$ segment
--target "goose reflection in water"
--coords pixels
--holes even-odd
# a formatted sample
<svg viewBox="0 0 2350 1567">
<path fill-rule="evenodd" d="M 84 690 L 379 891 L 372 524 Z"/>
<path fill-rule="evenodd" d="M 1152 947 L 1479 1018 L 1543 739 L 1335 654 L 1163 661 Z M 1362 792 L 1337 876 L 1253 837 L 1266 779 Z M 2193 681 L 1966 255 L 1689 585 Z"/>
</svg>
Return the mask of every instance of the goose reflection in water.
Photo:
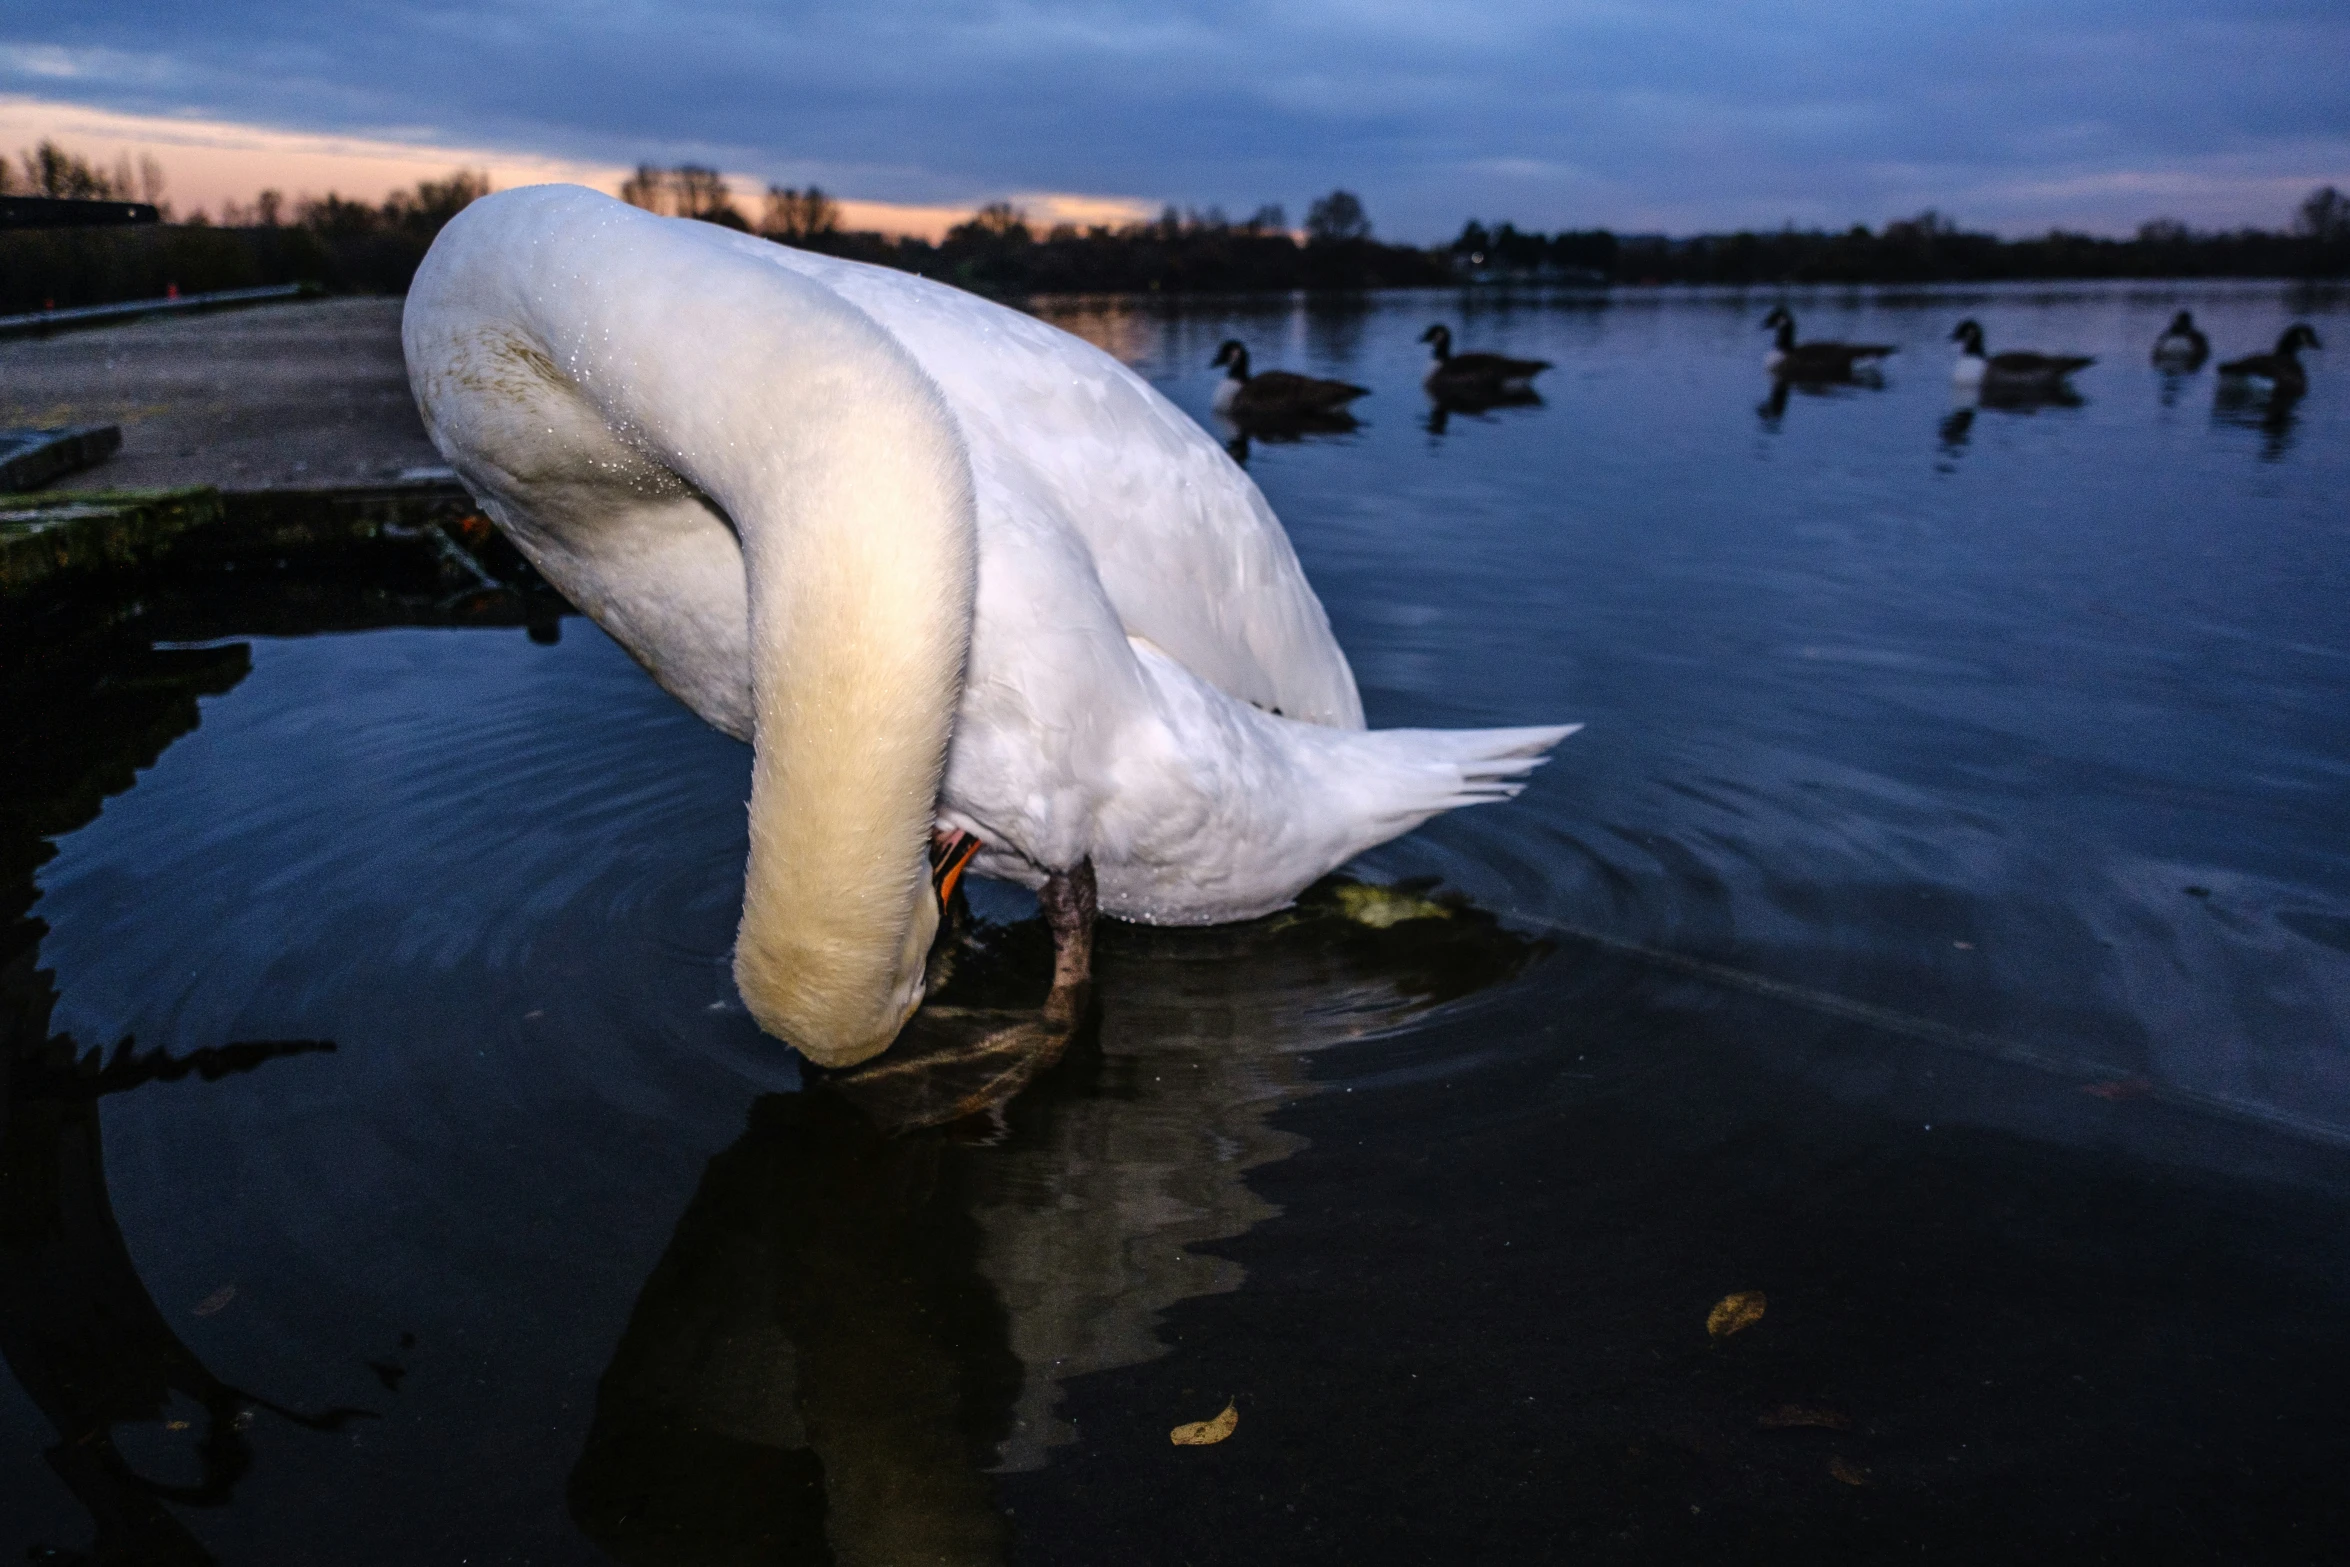
<svg viewBox="0 0 2350 1567">
<path fill-rule="evenodd" d="M 945 1089 L 848 1072 L 754 1104 L 743 1136 L 713 1160 L 635 1307 L 599 1389 L 593 1424 L 568 1486 L 573 1517 L 598 1545 L 623 1563 L 1003 1561 L 1011 1541 L 989 1475 L 1040 1467 L 1076 1433 L 1059 1410 L 1065 1380 L 1159 1357 L 1158 1313 L 1186 1298 L 1239 1288 L 1240 1267 L 1192 1248 L 1242 1234 L 1275 1213 L 1247 1184 L 1248 1171 L 1299 1152 L 1303 1140 L 1270 1124 L 1273 1111 L 1316 1090 L 1305 1057 L 1332 1044 L 1380 1033 L 1516 975 L 1543 949 L 1477 909 L 1411 888 L 1327 882 L 1284 913 L 1245 926 L 1195 931 L 1105 927 L 1097 1008 L 1058 1041 L 1037 1040 L 1058 1062 L 1023 1093 L 950 1125 L 930 1124 L 991 1069 L 947 1048 L 933 1058 Z M 1040 923 L 977 928 L 939 1005 L 1008 1013 L 1050 942 Z"/>
<path fill-rule="evenodd" d="M 1524 391 L 1496 392 L 1486 395 L 1444 395 L 1431 397 L 1424 425 L 1430 434 L 1441 437 L 1447 433 L 1455 415 L 1481 419 L 1503 409 L 1533 409 L 1545 406 L 1545 401 L 1539 393 L 1529 389 Z"/>
<path fill-rule="evenodd" d="M 2221 380 L 2215 394 L 2212 419 L 2214 425 L 2257 431 L 2262 437 L 2258 453 L 2263 461 L 2278 461 L 2290 451 L 2295 441 L 2302 393 L 2286 388 L 2269 388 L 2239 380 Z"/>
<path fill-rule="evenodd" d="M 1777 432 L 1792 399 L 1797 393 L 1808 399 L 1824 401 L 1839 400 L 1856 395 L 1863 390 L 1882 390 L 1885 384 L 1881 376 L 1869 372 L 1838 379 L 1773 377 L 1770 389 L 1764 400 L 1756 408 L 1756 413 L 1767 431 Z"/>
<path fill-rule="evenodd" d="M 1221 412 L 1214 416 L 1214 428 L 1228 454 L 1240 465 L 1246 468 L 1255 442 L 1277 445 L 1298 444 L 1310 438 L 1350 435 L 1363 427 L 1360 419 L 1342 409 L 1325 413 L 1284 416 L 1238 416 Z"/>
</svg>

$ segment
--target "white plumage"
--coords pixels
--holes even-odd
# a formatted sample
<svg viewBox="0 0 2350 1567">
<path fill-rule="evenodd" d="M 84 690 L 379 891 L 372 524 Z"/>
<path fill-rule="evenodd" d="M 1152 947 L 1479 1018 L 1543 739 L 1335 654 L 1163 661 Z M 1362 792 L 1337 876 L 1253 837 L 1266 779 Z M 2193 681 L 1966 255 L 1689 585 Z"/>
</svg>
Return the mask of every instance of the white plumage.
<svg viewBox="0 0 2350 1567">
<path fill-rule="evenodd" d="M 1349 858 L 1453 806 L 1506 797 L 1572 725 L 1478 731 L 1366 731 L 1353 677 L 1281 527 L 1252 481 L 1199 427 L 1108 354 L 1033 318 L 907 274 L 796 251 L 701 223 L 657 218 L 575 186 L 512 190 L 476 203 L 442 232 L 411 290 L 403 331 L 413 383 L 432 438 L 489 511 L 540 569 L 702 717 L 756 745 L 752 854 L 737 975 L 760 1022 L 821 1060 L 857 1060 L 882 1048 L 920 995 L 920 952 L 935 921 L 920 860 L 933 821 L 985 840 L 975 871 L 1034 886 L 1091 858 L 1104 911 L 1140 921 L 1202 924 L 1263 914 Z"/>
</svg>

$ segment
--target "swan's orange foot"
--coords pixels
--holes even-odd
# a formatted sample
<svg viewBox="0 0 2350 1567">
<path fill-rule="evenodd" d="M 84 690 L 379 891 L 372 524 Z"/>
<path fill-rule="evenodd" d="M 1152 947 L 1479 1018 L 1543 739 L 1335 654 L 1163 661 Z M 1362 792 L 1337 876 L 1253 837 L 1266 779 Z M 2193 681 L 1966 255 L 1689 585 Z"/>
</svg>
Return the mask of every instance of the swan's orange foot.
<svg viewBox="0 0 2350 1567">
<path fill-rule="evenodd" d="M 974 834 L 959 829 L 942 832 L 934 829 L 930 857 L 933 882 L 942 911 L 970 861 L 984 845 Z"/>
</svg>

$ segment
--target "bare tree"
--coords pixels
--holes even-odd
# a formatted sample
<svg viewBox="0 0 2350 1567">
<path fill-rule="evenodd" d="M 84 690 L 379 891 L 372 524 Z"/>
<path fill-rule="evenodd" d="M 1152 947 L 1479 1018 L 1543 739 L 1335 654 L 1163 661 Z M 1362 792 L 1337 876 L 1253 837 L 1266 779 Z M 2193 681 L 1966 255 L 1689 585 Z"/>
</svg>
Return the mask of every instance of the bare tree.
<svg viewBox="0 0 2350 1567">
<path fill-rule="evenodd" d="M 733 212 L 730 189 L 721 174 L 712 167 L 684 163 L 670 172 L 678 216 L 709 220 Z"/>
<path fill-rule="evenodd" d="M 110 177 L 87 159 L 66 150 L 52 140 L 44 139 L 37 148 L 19 155 L 30 192 L 56 198 L 83 199 L 112 199 L 131 195 L 127 189 L 118 191 Z"/>
<path fill-rule="evenodd" d="M 2350 239 L 2350 199 L 2335 187 L 2328 184 L 2312 192 L 2299 206 L 2295 225 L 2297 231 L 2323 245 Z"/>
<path fill-rule="evenodd" d="M 1329 243 L 1367 239 L 1371 233 L 1371 223 L 1359 198 L 1353 193 L 1343 189 L 1337 189 L 1311 203 L 1306 221 L 1306 227 L 1310 240 Z"/>
<path fill-rule="evenodd" d="M 620 190 L 620 197 L 624 202 L 650 212 L 667 215 L 670 211 L 668 185 L 663 171 L 649 164 L 640 164 L 633 175 L 624 181 Z"/>
<path fill-rule="evenodd" d="M 814 184 L 803 190 L 770 184 L 767 191 L 765 217 L 761 232 L 771 238 L 792 242 L 798 242 L 839 231 L 841 218 L 838 204 Z"/>
<path fill-rule="evenodd" d="M 732 203 L 731 192 L 723 176 L 715 168 L 694 164 L 682 164 L 666 170 L 644 163 L 622 184 L 621 198 L 630 204 L 663 215 L 699 219 L 746 231 L 749 225 Z"/>
<path fill-rule="evenodd" d="M 984 233 L 1001 238 L 1028 238 L 1027 216 L 1024 210 L 1007 201 L 997 201 L 983 205 L 974 215 L 972 225 Z"/>
<path fill-rule="evenodd" d="M 459 170 L 443 181 L 420 181 L 413 192 L 395 192 L 384 201 L 380 218 L 386 225 L 430 236 L 435 234 L 470 203 L 489 193 L 492 185 L 486 172 Z"/>
</svg>

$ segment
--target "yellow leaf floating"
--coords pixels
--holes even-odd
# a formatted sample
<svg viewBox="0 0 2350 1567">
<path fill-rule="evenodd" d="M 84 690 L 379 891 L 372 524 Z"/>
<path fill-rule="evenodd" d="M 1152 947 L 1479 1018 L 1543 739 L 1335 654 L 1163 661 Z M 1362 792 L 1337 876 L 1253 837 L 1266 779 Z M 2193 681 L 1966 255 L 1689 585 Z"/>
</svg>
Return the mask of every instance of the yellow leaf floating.
<svg viewBox="0 0 2350 1567">
<path fill-rule="evenodd" d="M 1238 1418 L 1236 1406 L 1229 1401 L 1226 1408 L 1213 1419 L 1179 1425 L 1172 1429 L 1169 1440 L 1175 1445 L 1211 1445 L 1220 1443 L 1232 1435 L 1237 1425 Z"/>
<path fill-rule="evenodd" d="M 1450 908 L 1393 888 L 1374 884 L 1348 883 L 1336 887 L 1335 894 L 1342 915 L 1348 920 L 1373 929 L 1385 930 L 1405 922 L 1423 919 L 1450 919 L 1454 913 Z"/>
<path fill-rule="evenodd" d="M 1767 1304 L 1767 1296 L 1761 1291 L 1742 1291 L 1726 1295 L 1712 1308 L 1707 1320 L 1707 1332 L 1715 1339 L 1722 1339 L 1751 1326 L 1764 1316 Z"/>
<path fill-rule="evenodd" d="M 1824 1406 L 1797 1404 L 1785 1404 L 1759 1417 L 1758 1424 L 1767 1429 L 1816 1428 L 1839 1430 L 1849 1429 L 1851 1422 L 1849 1417 L 1838 1411 Z"/>
</svg>

